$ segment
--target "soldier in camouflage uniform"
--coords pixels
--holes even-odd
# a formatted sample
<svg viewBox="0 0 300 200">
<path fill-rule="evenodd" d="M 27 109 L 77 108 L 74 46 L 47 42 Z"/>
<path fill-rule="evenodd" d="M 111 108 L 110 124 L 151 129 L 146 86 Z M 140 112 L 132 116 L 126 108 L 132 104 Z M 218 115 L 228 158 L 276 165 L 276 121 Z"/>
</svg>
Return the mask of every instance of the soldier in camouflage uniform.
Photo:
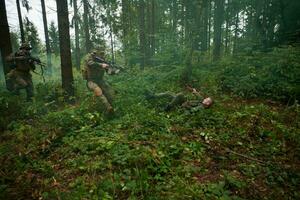
<svg viewBox="0 0 300 200">
<path fill-rule="evenodd" d="M 84 79 L 88 80 L 87 81 L 87 87 L 93 92 L 96 97 L 98 97 L 105 107 L 107 113 L 111 113 L 114 111 L 112 106 L 113 96 L 114 91 L 112 89 L 109 85 L 104 79 L 104 76 L 105 72 L 108 72 L 109 66 L 108 64 L 101 62 L 101 60 L 104 60 L 104 51 L 99 52 L 95 51 L 90 52 L 85 59 L 83 73 Z M 100 59 L 97 58 L 102 58 Z"/>
<path fill-rule="evenodd" d="M 25 89 L 26 91 L 27 97 L 27 101 L 31 101 L 33 96 L 34 96 L 34 89 L 32 80 L 32 76 L 30 72 L 31 71 L 35 70 L 35 62 L 39 61 L 39 59 L 31 56 L 30 51 L 32 49 L 29 44 L 25 43 L 23 43 L 17 52 L 7 57 L 7 62 L 11 63 L 12 66 L 15 66 L 11 70 L 7 75 L 6 77 L 10 83 L 11 85 L 11 89 L 14 93 L 18 95 L 19 94 L 21 89 Z"/>
<path fill-rule="evenodd" d="M 198 108 L 210 108 L 213 103 L 212 99 L 209 97 L 203 98 L 201 94 L 196 90 L 193 88 L 189 88 L 191 89 L 193 94 L 199 99 L 195 100 L 188 100 L 183 93 L 177 93 L 177 94 L 167 91 L 168 92 L 158 93 L 152 93 L 148 91 L 147 91 L 145 95 L 147 100 L 154 99 L 166 99 L 168 103 L 167 104 L 164 109 L 165 111 L 169 111 L 175 108 L 180 106 L 187 109 Z"/>
</svg>

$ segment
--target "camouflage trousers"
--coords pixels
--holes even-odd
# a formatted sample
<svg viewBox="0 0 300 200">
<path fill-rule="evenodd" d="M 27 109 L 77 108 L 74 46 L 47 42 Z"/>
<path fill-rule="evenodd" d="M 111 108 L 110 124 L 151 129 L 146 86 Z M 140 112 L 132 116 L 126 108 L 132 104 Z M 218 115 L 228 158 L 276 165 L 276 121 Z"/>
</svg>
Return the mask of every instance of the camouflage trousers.
<svg viewBox="0 0 300 200">
<path fill-rule="evenodd" d="M 11 86 L 12 92 L 13 92 L 18 95 L 19 95 L 21 89 L 25 89 L 26 90 L 27 100 L 30 101 L 34 95 L 34 89 L 32 79 L 30 72 L 26 72 L 20 71 L 16 69 L 12 69 L 6 76 L 6 77 Z"/>
<path fill-rule="evenodd" d="M 170 92 L 166 92 L 162 93 L 158 93 L 153 95 L 154 98 L 157 99 L 167 99 L 168 103 L 165 108 L 166 111 L 170 110 L 178 106 L 180 106 L 187 100 L 185 96 L 181 93 L 177 93 L 177 94 Z"/>
<path fill-rule="evenodd" d="M 105 82 L 106 81 L 100 80 L 89 80 L 87 83 L 87 87 L 92 91 L 94 92 L 95 96 L 100 98 L 101 101 L 108 110 L 112 109 L 113 98 L 114 92 L 110 85 Z"/>
</svg>

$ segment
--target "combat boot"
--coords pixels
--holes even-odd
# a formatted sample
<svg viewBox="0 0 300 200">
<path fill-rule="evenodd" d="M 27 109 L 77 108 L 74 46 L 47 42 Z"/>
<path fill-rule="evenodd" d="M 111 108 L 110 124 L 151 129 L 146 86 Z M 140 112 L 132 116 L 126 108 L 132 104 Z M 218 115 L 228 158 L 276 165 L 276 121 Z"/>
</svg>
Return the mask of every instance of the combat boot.
<svg viewBox="0 0 300 200">
<path fill-rule="evenodd" d="M 101 95 L 100 98 L 105 108 L 105 113 L 108 114 L 112 114 L 114 111 L 113 107 L 111 105 L 108 101 L 106 97 L 103 95 Z"/>
</svg>

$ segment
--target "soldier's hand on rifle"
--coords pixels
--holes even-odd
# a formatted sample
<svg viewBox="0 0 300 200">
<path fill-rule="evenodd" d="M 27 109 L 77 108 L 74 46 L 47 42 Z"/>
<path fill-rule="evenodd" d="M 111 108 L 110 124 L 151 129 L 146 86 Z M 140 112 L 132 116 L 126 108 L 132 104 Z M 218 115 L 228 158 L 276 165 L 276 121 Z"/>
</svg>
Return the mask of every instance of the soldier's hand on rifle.
<svg viewBox="0 0 300 200">
<path fill-rule="evenodd" d="M 101 65 L 103 69 L 107 69 L 109 66 L 110 65 L 104 63 L 102 64 Z"/>
</svg>

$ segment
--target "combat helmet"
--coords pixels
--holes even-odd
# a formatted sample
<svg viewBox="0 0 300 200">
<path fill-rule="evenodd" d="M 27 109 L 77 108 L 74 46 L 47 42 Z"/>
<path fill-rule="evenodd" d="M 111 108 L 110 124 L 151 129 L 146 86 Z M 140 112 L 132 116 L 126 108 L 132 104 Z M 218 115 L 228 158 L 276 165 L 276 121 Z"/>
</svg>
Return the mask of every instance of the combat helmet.
<svg viewBox="0 0 300 200">
<path fill-rule="evenodd" d="M 19 49 L 22 50 L 32 50 L 32 48 L 29 43 L 25 42 L 23 43 L 22 43 Z"/>
<path fill-rule="evenodd" d="M 105 48 L 103 47 L 98 47 L 96 48 L 91 51 L 91 55 L 96 55 L 102 57 L 102 58 L 105 57 Z"/>
</svg>

